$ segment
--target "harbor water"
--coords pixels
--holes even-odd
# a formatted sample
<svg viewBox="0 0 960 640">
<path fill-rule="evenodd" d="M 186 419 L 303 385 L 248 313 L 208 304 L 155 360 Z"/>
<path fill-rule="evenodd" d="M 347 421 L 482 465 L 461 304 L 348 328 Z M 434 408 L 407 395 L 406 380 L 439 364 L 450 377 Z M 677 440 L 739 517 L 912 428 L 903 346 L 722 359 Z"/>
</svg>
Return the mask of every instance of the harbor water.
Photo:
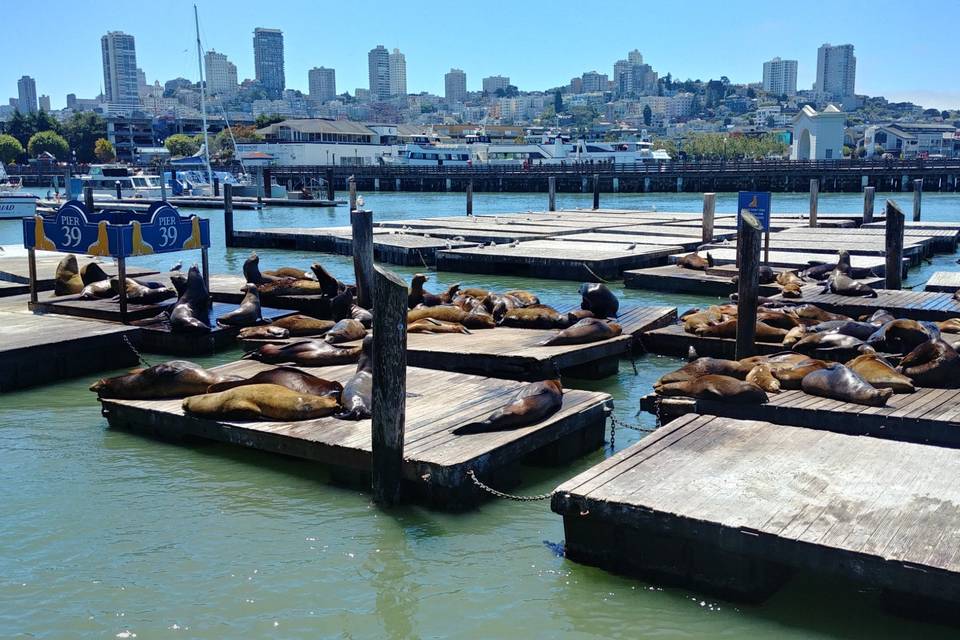
<svg viewBox="0 0 960 640">
<path fill-rule="evenodd" d="M 90 386 L 93 375 L 0 396 L 0 638 L 440 638 L 955 638 L 958 630 L 894 617 L 880 609 L 878 592 L 831 579 L 801 574 L 762 606 L 741 605 L 572 563 L 562 556 L 563 526 L 546 501 L 526 503 L 492 499 L 470 513 L 448 514 L 409 505 L 385 512 L 372 505 L 368 492 L 331 485 L 325 469 L 311 463 L 220 444 L 166 442 L 108 429 Z M 679 365 L 678 359 L 648 355 L 622 361 L 617 375 L 600 381 L 564 380 L 567 386 L 605 391 L 616 399 L 615 415 L 624 422 L 652 427 L 654 417 L 638 413 L 639 399 L 659 376 Z M 376 220 L 464 214 L 464 194 L 363 194 Z M 440 291 L 455 281 L 495 289 L 526 288 L 550 304 L 576 303 L 578 283 L 513 277 L 509 273 L 487 276 L 430 272 L 429 288 Z M 235 212 L 235 228 L 348 225 L 346 206 L 334 208 L 274 208 Z M 519 493 L 541 494 L 641 438 L 643 433 L 619 428 L 603 449 L 562 468 L 525 468 Z M 692 194 L 602 195 L 603 207 L 699 212 L 703 201 Z M 351 258 L 306 252 L 262 250 L 260 267 L 306 266 L 318 260 L 340 279 L 353 280 Z M 475 194 L 474 210 L 477 214 L 544 210 L 545 194 Z M 238 274 L 249 249 L 225 249 L 219 211 L 197 210 L 212 221 L 211 271 Z M 622 305 L 669 304 L 683 309 L 717 299 L 627 290 L 615 284 Z M 923 196 L 924 220 L 960 220 L 960 194 L 930 194 Z M 863 200 L 856 194 L 825 194 L 820 197 L 819 212 L 860 212 Z M 922 285 L 933 271 L 954 269 L 957 256 L 940 256 L 910 273 L 907 286 Z M 185 266 L 199 260 L 199 252 L 141 258 L 131 263 L 165 270 L 182 257 Z M 806 210 L 807 194 L 773 194 L 774 213 Z M 0 246 L 22 243 L 18 221 L 0 221 Z M 590 194 L 558 194 L 558 207 L 590 207 Z M 239 350 L 193 359 L 207 366 L 235 360 Z M 887 196 L 898 201 L 908 216 L 913 194 L 877 194 L 877 212 Z M 734 212 L 737 194 L 719 194 L 717 212 Z M 394 268 L 405 277 L 425 269 Z M 164 358 L 146 355 L 151 364 Z"/>
</svg>

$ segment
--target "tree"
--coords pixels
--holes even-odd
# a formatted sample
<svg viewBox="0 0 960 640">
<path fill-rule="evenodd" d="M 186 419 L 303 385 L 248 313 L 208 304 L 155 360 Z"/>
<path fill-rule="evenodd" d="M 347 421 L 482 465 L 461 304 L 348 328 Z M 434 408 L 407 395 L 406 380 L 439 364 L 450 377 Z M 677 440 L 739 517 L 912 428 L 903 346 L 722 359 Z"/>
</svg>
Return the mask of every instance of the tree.
<svg viewBox="0 0 960 640">
<path fill-rule="evenodd" d="M 656 139 L 652 141 L 652 148 L 655 150 L 665 150 L 671 157 L 675 159 L 677 155 L 677 150 L 674 141 L 670 139 Z"/>
<path fill-rule="evenodd" d="M 27 145 L 30 138 L 36 132 L 29 118 L 23 114 L 17 109 L 7 123 L 5 129 L 8 134 L 14 137 L 23 145 Z"/>
<path fill-rule="evenodd" d="M 107 138 L 98 138 L 95 143 L 95 157 L 101 162 L 112 162 L 117 157 L 112 143 Z"/>
<path fill-rule="evenodd" d="M 945 122 L 950 116 L 950 112 L 945 110 L 941 112 L 941 117 Z"/>
<path fill-rule="evenodd" d="M 67 141 L 61 136 L 55 132 L 47 130 L 36 133 L 30 138 L 28 145 L 28 151 L 31 157 L 35 157 L 44 152 L 48 152 L 59 160 L 65 160 L 69 156 L 70 150 Z"/>
<path fill-rule="evenodd" d="M 255 126 L 259 129 L 277 123 L 281 122 L 286 119 L 278 114 L 269 115 L 265 114 L 260 114 L 255 120 Z"/>
<path fill-rule="evenodd" d="M 97 160 L 95 145 L 96 141 L 107 136 L 107 130 L 106 121 L 99 115 L 93 112 L 81 112 L 73 115 L 64 125 L 63 132 L 72 150 L 76 152 L 77 161 L 88 163 Z"/>
<path fill-rule="evenodd" d="M 652 110 L 649 104 L 644 106 L 643 111 L 643 120 L 645 126 L 650 126 L 652 122 Z"/>
<path fill-rule="evenodd" d="M 554 94 L 554 113 L 558 114 L 563 112 L 563 101 L 561 92 L 558 88 Z"/>
<path fill-rule="evenodd" d="M 199 145 L 194 137 L 184 134 L 174 134 L 165 139 L 165 146 L 172 156 L 191 156 L 199 150 Z"/>
<path fill-rule="evenodd" d="M 748 87 L 747 91 L 746 92 L 746 96 L 751 99 L 755 98 L 756 96 L 756 92 L 752 87 Z"/>
<path fill-rule="evenodd" d="M 774 117 L 773 115 L 769 115 L 766 119 L 766 127 L 771 129 L 775 127 L 776 122 Z"/>
<path fill-rule="evenodd" d="M 9 164 L 14 162 L 23 155 L 24 149 L 21 143 L 14 136 L 7 134 L 0 134 L 0 161 L 4 164 Z"/>
</svg>

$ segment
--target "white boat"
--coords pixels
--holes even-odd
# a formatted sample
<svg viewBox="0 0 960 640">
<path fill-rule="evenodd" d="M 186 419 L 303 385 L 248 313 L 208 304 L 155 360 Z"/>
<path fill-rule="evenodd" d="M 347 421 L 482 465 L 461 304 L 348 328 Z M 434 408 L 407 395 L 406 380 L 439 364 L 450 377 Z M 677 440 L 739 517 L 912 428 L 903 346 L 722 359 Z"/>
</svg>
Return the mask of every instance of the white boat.
<svg viewBox="0 0 960 640">
<path fill-rule="evenodd" d="M 71 178 L 71 192 L 77 194 L 78 198 L 82 197 L 85 187 L 92 187 L 95 199 L 108 199 L 117 197 L 117 185 L 119 181 L 122 199 L 135 199 L 158 200 L 162 197 L 161 177 L 154 175 L 148 175 L 120 164 L 104 164 L 91 166 L 88 174 L 77 177 Z"/>
<path fill-rule="evenodd" d="M 20 191 L 21 184 L 19 179 L 9 177 L 2 163 L 0 163 L 0 219 L 17 219 L 32 216 L 36 213 L 37 201 L 39 197 L 31 193 Z"/>
<path fill-rule="evenodd" d="M 384 163 L 411 166 L 469 166 L 471 162 L 471 149 L 466 145 L 431 143 L 412 143 L 399 146 L 395 156 L 383 156 Z"/>
</svg>

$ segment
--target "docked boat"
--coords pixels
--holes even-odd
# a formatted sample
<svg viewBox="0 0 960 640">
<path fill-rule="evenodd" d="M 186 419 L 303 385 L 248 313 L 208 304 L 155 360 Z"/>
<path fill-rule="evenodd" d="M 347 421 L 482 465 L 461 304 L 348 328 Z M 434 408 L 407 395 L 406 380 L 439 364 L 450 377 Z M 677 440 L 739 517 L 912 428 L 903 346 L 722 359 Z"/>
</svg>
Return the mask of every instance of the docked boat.
<svg viewBox="0 0 960 640">
<path fill-rule="evenodd" d="M 39 197 L 31 193 L 20 190 L 21 184 L 19 178 L 11 178 L 6 172 L 4 166 L 0 162 L 0 219 L 16 219 L 35 215 Z"/>
<path fill-rule="evenodd" d="M 100 199 L 117 198 L 117 184 L 119 183 L 121 197 L 125 199 L 135 199 L 160 200 L 162 195 L 161 178 L 156 175 L 148 175 L 124 165 L 116 164 L 92 165 L 88 174 L 71 178 L 71 192 L 77 194 L 84 194 L 84 187 L 92 187 L 95 198 Z"/>
</svg>

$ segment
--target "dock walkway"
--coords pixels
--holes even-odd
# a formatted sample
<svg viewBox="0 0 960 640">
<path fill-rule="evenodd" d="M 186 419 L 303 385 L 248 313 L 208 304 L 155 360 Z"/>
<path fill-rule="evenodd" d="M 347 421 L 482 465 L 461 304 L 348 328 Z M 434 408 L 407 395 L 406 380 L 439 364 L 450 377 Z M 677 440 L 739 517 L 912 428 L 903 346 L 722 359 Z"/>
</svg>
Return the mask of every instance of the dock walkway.
<svg viewBox="0 0 960 640">
<path fill-rule="evenodd" d="M 797 302 L 810 303 L 830 312 L 843 314 L 855 318 L 864 315 L 869 315 L 880 309 L 885 309 L 897 317 L 919 320 L 941 321 L 960 316 L 960 301 L 956 300 L 951 293 L 891 290 L 877 289 L 877 298 L 854 297 L 831 294 L 804 294 L 804 298 L 790 301 Z"/>
<path fill-rule="evenodd" d="M 952 294 L 960 290 L 960 271 L 938 271 L 931 276 L 924 287 L 924 292 L 933 292 L 948 293 Z"/>
</svg>

